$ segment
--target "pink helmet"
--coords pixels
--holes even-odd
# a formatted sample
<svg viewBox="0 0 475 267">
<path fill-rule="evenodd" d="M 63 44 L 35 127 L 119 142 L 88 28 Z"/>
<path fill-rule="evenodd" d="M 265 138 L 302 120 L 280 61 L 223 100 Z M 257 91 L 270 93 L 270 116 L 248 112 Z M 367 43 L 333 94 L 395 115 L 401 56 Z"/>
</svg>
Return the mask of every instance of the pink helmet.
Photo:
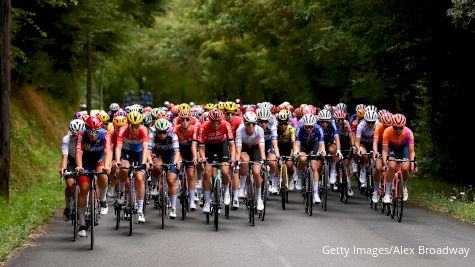
<svg viewBox="0 0 475 267">
<path fill-rule="evenodd" d="M 392 117 L 392 126 L 397 127 L 401 127 L 405 126 L 406 122 L 406 117 L 402 114 L 394 114 Z"/>
<path fill-rule="evenodd" d="M 334 114 L 333 115 L 335 119 L 345 119 L 346 115 L 344 111 L 342 110 L 335 110 Z"/>
<path fill-rule="evenodd" d="M 380 120 L 384 125 L 384 126 L 388 127 L 392 125 L 392 119 L 393 115 L 391 113 L 387 112 L 385 113 L 384 113 L 380 116 Z"/>
</svg>

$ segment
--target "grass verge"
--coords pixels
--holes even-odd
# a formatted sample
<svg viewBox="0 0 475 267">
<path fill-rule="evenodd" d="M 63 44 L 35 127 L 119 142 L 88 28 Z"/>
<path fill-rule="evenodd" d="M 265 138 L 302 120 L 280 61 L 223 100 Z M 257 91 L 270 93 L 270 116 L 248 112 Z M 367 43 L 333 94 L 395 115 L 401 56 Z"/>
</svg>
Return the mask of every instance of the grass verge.
<svg viewBox="0 0 475 267">
<path fill-rule="evenodd" d="M 444 181 L 431 180 L 427 178 L 412 177 L 414 179 L 410 179 L 408 187 L 409 191 L 409 200 L 417 206 L 426 208 L 442 214 L 451 216 L 465 222 L 475 224 L 475 201 L 473 188 L 465 188 L 452 185 Z"/>
</svg>

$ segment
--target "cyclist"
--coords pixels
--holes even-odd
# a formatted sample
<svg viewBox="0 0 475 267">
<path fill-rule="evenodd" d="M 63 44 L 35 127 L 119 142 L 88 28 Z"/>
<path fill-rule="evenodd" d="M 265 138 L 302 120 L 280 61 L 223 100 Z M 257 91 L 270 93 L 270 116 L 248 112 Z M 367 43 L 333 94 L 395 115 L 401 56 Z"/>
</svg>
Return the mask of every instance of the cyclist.
<svg viewBox="0 0 475 267">
<path fill-rule="evenodd" d="M 289 116 L 288 112 L 284 110 L 278 113 L 276 117 L 277 119 L 277 139 L 279 154 L 282 156 L 289 156 L 293 155 L 292 151 L 295 144 L 296 137 L 295 128 L 289 125 Z M 294 173 L 294 163 L 291 159 L 284 162 L 287 166 L 288 177 L 293 177 Z M 289 189 L 292 190 L 294 189 L 293 179 L 289 181 Z"/>
<path fill-rule="evenodd" d="M 129 167 L 131 163 L 146 165 L 148 154 L 148 129 L 142 125 L 143 117 L 141 113 L 137 111 L 132 111 L 127 115 L 128 125 L 120 128 L 117 140 L 117 145 L 115 149 L 115 158 L 118 166 Z M 139 171 L 135 171 L 135 184 L 138 208 L 137 210 L 138 216 L 138 222 L 143 223 L 145 222 L 145 217 L 143 213 L 143 207 L 145 191 L 144 174 L 145 170 L 141 170 Z M 119 192 L 119 203 L 124 204 L 124 198 L 125 184 L 127 181 L 128 169 L 122 169 L 119 173 Z"/>
<path fill-rule="evenodd" d="M 338 162 L 338 158 L 342 159 L 343 157 L 341 153 L 340 146 L 339 132 L 338 131 L 334 121 L 332 121 L 333 117 L 331 111 L 330 112 L 331 107 L 328 103 L 325 108 L 320 111 L 318 115 L 319 121 L 316 123 L 323 129 L 323 137 L 325 145 L 325 150 L 331 155 L 337 155 L 338 157 L 334 157 L 330 158 L 330 177 L 329 181 L 334 190 L 337 190 L 336 181 L 337 172 L 336 169 L 336 163 Z"/>
<path fill-rule="evenodd" d="M 355 144 L 358 150 L 358 154 L 360 159 L 360 172 L 359 179 L 361 188 L 366 188 L 366 173 L 368 166 L 369 161 L 368 159 L 368 155 L 362 155 L 368 152 L 366 151 L 371 151 L 373 147 L 373 141 L 376 119 L 377 121 L 377 113 L 373 110 L 365 111 L 364 120 L 359 123 L 357 129 L 355 137 Z"/>
<path fill-rule="evenodd" d="M 115 116 L 112 123 L 114 127 L 113 131 L 111 133 L 111 138 L 112 146 L 115 147 L 117 146 L 117 137 L 121 126 L 127 125 L 127 118 L 124 116 Z M 110 177 L 110 186 L 108 196 L 110 197 L 114 197 L 115 195 L 116 188 L 117 184 L 116 169 L 115 150 L 112 150 L 113 154 L 112 159 L 112 169 Z"/>
<path fill-rule="evenodd" d="M 269 185 L 269 192 L 275 194 L 278 192 L 279 177 L 277 171 L 277 163 L 275 160 L 280 157 L 280 152 L 278 147 L 277 136 L 277 126 L 275 125 L 270 126 L 269 123 L 270 118 L 273 117 L 270 109 L 260 108 L 262 109 L 257 109 L 256 113 L 258 120 L 258 125 L 264 130 L 265 146 L 266 158 L 271 161 L 268 162 L 269 168 L 269 180 L 273 179 L 270 187 Z"/>
<path fill-rule="evenodd" d="M 199 145 L 199 154 L 201 162 L 206 162 L 206 159 L 213 160 L 213 155 L 216 154 L 219 162 L 223 163 L 231 159 L 231 165 L 235 160 L 235 151 L 234 136 L 230 124 L 224 120 L 224 115 L 222 111 L 216 108 L 207 113 L 209 121 L 204 122 L 200 127 L 198 133 L 197 138 Z M 211 173 L 212 169 L 211 165 L 207 165 L 205 170 L 203 183 L 204 193 L 204 201 L 203 212 L 208 213 L 210 212 L 211 190 Z M 229 165 L 225 163 L 220 167 L 224 192 L 224 205 L 230 205 L 230 195 L 229 191 L 230 173 Z"/>
<path fill-rule="evenodd" d="M 416 155 L 414 147 L 414 139 L 413 132 L 406 126 L 406 119 L 404 115 L 400 114 L 394 114 L 392 117 L 392 126 L 388 127 L 383 133 L 382 156 L 383 166 L 387 166 L 386 186 L 386 190 L 383 202 L 386 203 L 390 203 L 390 198 L 389 194 L 391 190 L 392 183 L 397 166 L 396 162 L 392 161 L 388 163 L 386 158 L 395 159 L 393 158 L 414 160 Z M 407 184 L 409 171 L 416 171 L 413 162 L 402 162 L 401 164 L 404 183 L 403 194 L 403 200 L 407 202 L 408 196 Z"/>
<path fill-rule="evenodd" d="M 196 126 L 192 124 L 191 120 L 194 118 L 189 110 L 184 110 L 179 113 L 180 124 L 174 126 L 174 132 L 178 138 L 180 154 L 183 159 L 191 162 L 187 162 L 185 166 L 186 168 L 188 188 L 190 198 L 189 205 L 190 210 L 193 211 L 197 208 L 194 200 L 196 183 L 195 164 L 191 161 L 196 157 L 196 153 L 193 152 L 192 148 L 195 147 L 195 151 L 197 146 L 192 146 L 193 136 L 195 132 Z"/>
<path fill-rule="evenodd" d="M 261 127 L 257 125 L 257 115 L 252 111 L 248 111 L 243 115 L 244 123 L 239 126 L 236 133 L 236 158 L 243 162 L 256 161 L 265 160 L 265 146 L 264 131 Z M 255 182 L 257 205 L 257 210 L 264 210 L 264 204 L 261 197 L 261 193 L 262 179 L 260 173 L 261 169 L 261 165 L 255 163 L 252 167 L 252 171 Z M 248 169 L 248 164 L 240 164 L 239 175 L 242 177 L 247 177 Z M 238 202 L 237 193 L 233 200 L 233 207 L 235 202 Z"/>
<path fill-rule="evenodd" d="M 382 148 L 383 136 L 384 130 L 392 125 L 392 114 L 388 112 L 378 112 L 379 120 L 380 122 L 376 123 L 375 131 L 373 138 L 373 159 L 375 163 L 374 180 L 374 185 L 375 191 L 373 192 L 372 201 L 376 204 L 379 200 L 379 195 L 378 191 L 380 187 L 380 184 L 383 164 L 382 163 L 382 159 L 380 156 L 380 152 L 382 152 Z"/>
<path fill-rule="evenodd" d="M 76 162 L 76 166 L 75 170 L 78 172 L 89 171 L 95 170 L 101 172 L 101 171 L 110 172 L 112 153 L 112 148 L 110 132 L 103 129 L 101 120 L 97 117 L 91 116 L 85 121 L 85 129 L 78 132 L 76 142 L 76 154 L 75 158 Z M 88 176 L 80 175 L 78 181 L 80 190 L 78 200 L 79 223 L 78 236 L 81 237 L 86 237 L 85 211 L 87 202 L 87 197 L 90 187 L 90 180 Z M 106 199 L 108 180 L 106 175 L 98 175 L 98 181 L 100 208 L 100 213 L 103 215 L 107 214 L 108 210 Z"/>
<path fill-rule="evenodd" d="M 160 164 L 164 163 L 169 164 L 177 164 L 181 157 L 180 154 L 180 149 L 177 135 L 172 131 L 170 131 L 170 122 L 165 119 L 160 119 L 155 122 L 155 130 L 151 132 L 149 139 L 149 143 L 148 147 L 150 152 L 150 156 L 154 164 Z M 170 167 L 166 167 L 167 173 L 166 177 L 168 185 L 168 191 L 171 207 L 169 216 L 171 220 L 176 218 L 176 197 L 177 192 L 176 181 L 178 170 L 174 165 Z M 160 177 L 162 173 L 162 166 L 155 166 L 152 168 L 153 186 L 152 195 L 156 195 L 158 182 L 157 177 Z"/>
<path fill-rule="evenodd" d="M 74 171 L 75 165 L 75 160 L 76 152 L 75 154 L 76 142 L 76 137 L 78 132 L 83 130 L 85 126 L 85 122 L 79 119 L 75 119 L 70 122 L 69 129 L 69 133 L 63 137 L 62 142 L 62 158 L 59 171 L 61 176 L 66 171 Z M 65 208 L 63 214 L 65 222 L 69 220 L 70 208 L 70 204 L 72 195 L 72 191 L 74 186 L 74 181 L 73 176 L 66 176 L 65 179 L 66 184 L 65 191 Z"/>
<path fill-rule="evenodd" d="M 324 135 L 322 127 L 317 124 L 315 115 L 307 113 L 302 118 L 302 125 L 297 129 L 296 140 L 294 147 L 294 155 L 297 160 L 297 172 L 298 176 L 296 186 L 297 190 L 301 190 L 301 183 L 303 172 L 307 162 L 307 154 L 311 154 L 314 152 L 322 156 L 326 156 Z M 320 179 L 320 174 L 322 162 L 315 157 L 311 158 L 310 165 L 313 172 L 314 184 L 314 190 L 313 202 L 318 203 L 321 201 L 318 193 L 318 183 Z"/>
<path fill-rule="evenodd" d="M 109 107 L 109 111 L 108 113 L 109 117 L 113 117 L 116 112 L 119 111 L 120 107 L 119 104 L 115 103 L 111 103 Z"/>
<path fill-rule="evenodd" d="M 349 159 L 351 154 L 350 152 L 350 148 L 354 147 L 354 134 L 351 129 L 350 123 L 346 119 L 346 114 L 343 110 L 338 108 L 342 108 L 341 104 L 345 105 L 342 102 L 337 105 L 337 109 L 334 113 L 333 116 L 335 120 L 340 140 L 341 150 L 345 151 L 344 159 L 345 168 L 349 173 Z M 347 175 L 348 196 L 353 196 L 353 191 L 351 187 L 351 178 Z"/>
</svg>

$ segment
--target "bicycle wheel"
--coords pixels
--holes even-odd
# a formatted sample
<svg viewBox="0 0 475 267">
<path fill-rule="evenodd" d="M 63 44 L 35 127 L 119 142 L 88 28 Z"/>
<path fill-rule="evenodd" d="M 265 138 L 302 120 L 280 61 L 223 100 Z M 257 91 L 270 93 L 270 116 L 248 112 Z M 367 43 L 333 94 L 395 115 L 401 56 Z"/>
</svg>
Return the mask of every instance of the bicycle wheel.
<svg viewBox="0 0 475 267">
<path fill-rule="evenodd" d="M 218 231 L 219 217 L 220 198 L 221 196 L 221 186 L 219 181 L 215 181 L 215 185 L 216 183 L 214 190 L 215 190 L 214 197 L 214 204 L 213 202 L 214 210 L 214 225 L 215 231 Z"/>
<path fill-rule="evenodd" d="M 72 209 L 71 215 L 73 227 L 73 241 L 76 241 L 78 230 L 78 224 L 77 226 L 78 218 L 78 208 L 77 204 L 78 194 L 77 186 L 75 185 L 73 190 L 71 203 Z"/>
<path fill-rule="evenodd" d="M 313 176 L 310 172 L 313 170 L 309 169 L 307 175 L 307 186 L 308 190 L 307 191 L 307 203 L 309 216 L 312 216 L 313 212 L 313 196 L 314 192 L 313 181 Z"/>
<path fill-rule="evenodd" d="M 91 184 L 91 188 L 89 192 L 89 202 L 90 220 L 90 231 L 91 235 L 90 242 L 91 240 L 90 246 L 90 250 L 93 250 L 94 248 L 94 234 L 95 216 L 95 203 L 94 205 L 95 200 L 94 195 L 95 195 L 93 190 L 94 190 L 93 186 Z"/>
<path fill-rule="evenodd" d="M 404 183 L 402 175 L 400 172 L 398 180 L 397 195 L 397 202 L 396 200 L 397 206 L 396 214 L 397 216 L 398 222 L 401 222 L 403 215 L 404 202 L 403 200 L 404 190 L 403 192 L 404 184 Z"/>
<path fill-rule="evenodd" d="M 182 209 L 182 220 L 185 220 L 186 216 L 187 208 L 187 188 L 186 175 L 182 173 L 180 181 L 181 183 L 181 197 L 180 197 Z"/>
<path fill-rule="evenodd" d="M 166 209 L 167 207 L 165 195 L 165 184 L 166 182 L 162 176 L 163 184 L 162 182 L 162 187 L 160 191 L 160 196 L 161 214 L 161 229 L 164 229 L 165 223 Z"/>
<path fill-rule="evenodd" d="M 128 203 L 129 217 L 129 236 L 131 236 L 133 231 L 133 217 L 134 211 L 133 213 L 134 207 L 133 190 L 134 190 L 130 182 L 129 184 L 129 199 Z"/>
<path fill-rule="evenodd" d="M 390 215 L 393 220 L 396 215 L 396 214 L 398 207 L 398 203 L 397 198 L 399 182 L 398 175 L 397 172 L 394 178 L 392 191 L 390 197 L 391 195 L 391 204 L 389 204 L 388 208 L 390 208 L 390 211 L 388 211 L 388 215 Z"/>
<path fill-rule="evenodd" d="M 250 222 L 253 227 L 255 223 L 255 200 L 254 184 L 254 180 L 252 175 L 249 175 L 247 181 L 247 202 L 249 214 L 249 224 Z"/>
<path fill-rule="evenodd" d="M 309 204 L 308 200 L 309 196 L 309 186 L 308 184 L 309 176 L 306 169 L 306 171 L 302 173 L 302 185 L 301 194 L 303 197 L 304 206 L 305 210 L 305 213 L 308 214 L 309 208 Z"/>
<path fill-rule="evenodd" d="M 343 161 L 340 162 L 341 168 L 340 166 L 341 176 L 340 174 L 342 183 L 341 181 L 340 185 L 340 196 L 341 194 L 340 200 L 346 204 L 348 204 L 348 197 L 349 199 L 348 192 L 348 178 L 346 170 L 346 168 Z"/>
<path fill-rule="evenodd" d="M 287 195 L 287 188 L 288 178 L 287 167 L 285 163 L 281 165 L 280 176 L 280 191 L 281 199 L 282 209 L 285 210 L 285 205 L 287 201 L 286 199 Z"/>
<path fill-rule="evenodd" d="M 326 211 L 327 209 L 327 194 L 328 194 L 327 190 L 328 178 L 329 172 L 328 168 L 330 167 L 325 162 L 323 176 L 321 180 L 322 182 L 322 190 L 321 203 L 323 211 Z"/>
<path fill-rule="evenodd" d="M 122 206 L 117 203 L 114 203 L 114 206 L 116 218 L 116 225 L 115 229 L 118 230 L 120 223 L 121 210 L 122 208 L 120 207 Z"/>
</svg>

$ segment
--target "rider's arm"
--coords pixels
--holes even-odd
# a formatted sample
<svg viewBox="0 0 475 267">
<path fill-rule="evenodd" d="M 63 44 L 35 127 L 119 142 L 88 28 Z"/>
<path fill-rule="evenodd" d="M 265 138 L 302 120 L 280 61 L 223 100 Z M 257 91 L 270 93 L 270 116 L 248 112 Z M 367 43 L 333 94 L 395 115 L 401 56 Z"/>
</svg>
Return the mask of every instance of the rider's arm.
<svg viewBox="0 0 475 267">
<path fill-rule="evenodd" d="M 111 132 L 107 131 L 105 134 L 104 141 L 104 162 L 105 166 L 104 167 L 108 168 L 110 171 L 112 159 L 112 147 Z"/>
<path fill-rule="evenodd" d="M 142 137 L 142 164 L 146 163 L 148 158 L 148 147 L 149 143 L 148 136 L 148 131 L 146 127 L 141 125 L 140 128 L 141 133 Z"/>
<path fill-rule="evenodd" d="M 78 167 L 82 168 L 83 162 L 82 163 L 83 149 L 83 143 L 84 137 L 82 134 L 82 132 L 79 132 L 76 141 L 76 167 Z"/>
<path fill-rule="evenodd" d="M 228 143 L 230 151 L 231 159 L 232 162 L 236 160 L 235 156 L 236 152 L 236 149 L 235 144 L 233 140 L 230 140 Z"/>
<path fill-rule="evenodd" d="M 275 154 L 278 158 L 280 156 L 280 152 L 278 146 L 278 140 L 274 140 L 270 141 L 272 142 L 272 147 L 274 148 Z"/>
</svg>

